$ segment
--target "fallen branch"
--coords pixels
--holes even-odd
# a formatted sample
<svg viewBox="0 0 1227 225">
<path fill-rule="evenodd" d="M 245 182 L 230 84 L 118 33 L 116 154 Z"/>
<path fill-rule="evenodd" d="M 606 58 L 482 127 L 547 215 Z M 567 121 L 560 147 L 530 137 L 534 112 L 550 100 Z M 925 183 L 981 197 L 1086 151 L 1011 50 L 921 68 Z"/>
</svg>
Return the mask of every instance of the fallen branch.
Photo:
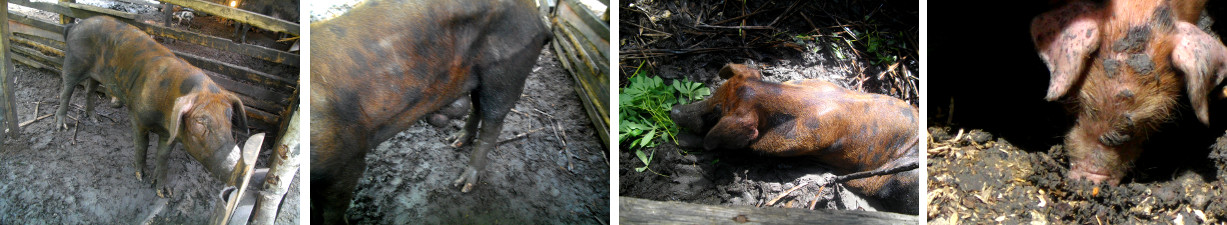
<svg viewBox="0 0 1227 225">
<path fill-rule="evenodd" d="M 832 183 L 844 182 L 849 180 L 865 178 L 875 176 L 894 174 L 900 172 L 907 171 L 919 168 L 919 164 L 918 161 L 912 161 L 905 164 L 890 168 L 880 169 L 875 170 L 858 172 L 839 176 L 835 177 Z"/>
<path fill-rule="evenodd" d="M 23 122 L 22 121 L 19 125 L 19 127 L 23 127 L 39 120 L 52 116 L 54 114 L 47 114 L 42 116 Z"/>
</svg>

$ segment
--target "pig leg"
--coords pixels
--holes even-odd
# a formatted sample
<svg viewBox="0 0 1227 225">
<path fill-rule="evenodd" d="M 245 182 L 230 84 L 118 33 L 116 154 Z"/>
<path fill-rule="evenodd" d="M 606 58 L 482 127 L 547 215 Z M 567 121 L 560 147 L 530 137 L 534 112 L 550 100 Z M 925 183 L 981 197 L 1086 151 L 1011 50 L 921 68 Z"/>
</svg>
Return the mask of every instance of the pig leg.
<svg viewBox="0 0 1227 225">
<path fill-rule="evenodd" d="M 168 156 L 174 145 L 174 139 L 165 136 L 160 134 L 160 138 L 159 143 L 155 158 L 155 169 L 153 175 L 152 173 L 153 184 L 159 197 L 166 198 L 170 197 L 171 193 L 170 189 L 166 187 L 167 179 L 167 169 L 168 171 L 167 162 Z"/>
<path fill-rule="evenodd" d="M 462 130 L 455 133 L 450 137 L 447 140 L 452 142 L 452 146 L 458 148 L 470 144 L 475 136 L 481 119 L 479 115 L 478 107 L 475 105 L 470 108 L 470 113 Z M 470 93 L 470 98 L 472 102 L 476 103 L 480 101 L 480 96 L 474 93 Z"/>
<path fill-rule="evenodd" d="M 462 192 L 469 192 L 478 180 L 478 172 L 483 171 L 487 163 L 488 152 L 498 146 L 498 138 L 506 115 L 518 100 L 522 91 L 525 78 L 530 71 L 511 69 L 501 71 L 509 71 L 508 75 L 493 78 L 497 81 L 483 83 L 474 95 L 479 97 L 473 98 L 473 109 L 478 114 L 470 116 L 470 120 L 466 125 L 466 129 L 476 123 L 471 119 L 479 116 L 481 126 L 474 145 L 469 164 L 465 171 L 454 183 L 455 187 L 463 185 Z M 530 66 L 524 69 L 531 69 Z"/>
<path fill-rule="evenodd" d="M 86 106 L 85 113 L 82 119 L 87 118 L 96 123 L 99 122 L 96 116 L 94 116 L 94 102 L 92 97 L 95 90 L 98 86 L 98 82 L 93 79 L 85 79 L 85 96 Z"/>
<path fill-rule="evenodd" d="M 63 83 L 59 99 L 60 102 L 55 115 L 56 119 L 54 126 L 62 130 L 67 130 L 66 119 L 66 115 L 70 98 L 75 90 L 75 86 L 83 80 L 90 79 L 85 73 L 86 69 L 78 69 L 81 67 L 73 67 L 68 63 L 73 60 L 66 60 L 64 68 L 68 68 L 62 77 Z"/>
<path fill-rule="evenodd" d="M 142 174 L 146 164 L 146 155 L 149 144 L 148 139 L 148 129 L 146 129 L 142 126 L 138 125 L 136 117 L 134 115 L 132 121 L 134 129 L 133 128 L 134 134 L 133 135 L 134 145 L 136 149 L 135 154 L 135 170 L 138 181 L 143 181 Z"/>
</svg>

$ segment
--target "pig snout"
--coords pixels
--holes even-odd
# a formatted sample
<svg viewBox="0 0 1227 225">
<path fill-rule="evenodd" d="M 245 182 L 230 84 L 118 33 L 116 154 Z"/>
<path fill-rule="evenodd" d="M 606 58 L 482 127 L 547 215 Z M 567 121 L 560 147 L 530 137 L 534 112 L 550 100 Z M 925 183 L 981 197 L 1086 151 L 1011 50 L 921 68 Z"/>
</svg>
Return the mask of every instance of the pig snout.
<svg viewBox="0 0 1227 225">
<path fill-rule="evenodd" d="M 1098 126 L 1083 125 L 1073 128 L 1066 139 L 1066 144 L 1070 158 L 1070 172 L 1066 175 L 1072 180 L 1085 180 L 1097 184 L 1106 183 L 1110 185 L 1118 185 L 1133 161 L 1137 159 L 1142 150 L 1141 141 L 1131 136 L 1140 136 L 1125 130 L 1116 130 L 1094 129 Z"/>
<path fill-rule="evenodd" d="M 706 110 L 707 100 L 702 101 L 684 105 L 676 105 L 670 112 L 670 117 L 674 122 L 677 125 L 681 128 L 688 129 L 691 133 L 702 134 L 707 131 L 703 120 L 706 114 L 710 113 Z"/>
</svg>

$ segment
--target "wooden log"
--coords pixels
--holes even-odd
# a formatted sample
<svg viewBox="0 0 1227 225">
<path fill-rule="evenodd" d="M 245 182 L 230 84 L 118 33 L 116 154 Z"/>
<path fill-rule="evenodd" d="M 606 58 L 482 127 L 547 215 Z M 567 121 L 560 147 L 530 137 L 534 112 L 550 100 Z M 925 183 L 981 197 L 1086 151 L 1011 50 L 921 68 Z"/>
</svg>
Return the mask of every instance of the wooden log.
<svg viewBox="0 0 1227 225">
<path fill-rule="evenodd" d="M 297 172 L 300 164 L 299 156 L 301 151 L 298 138 L 299 130 L 299 112 L 295 111 L 290 117 L 289 121 L 285 127 L 274 148 L 273 161 L 270 166 L 270 170 L 264 181 L 262 188 L 258 193 L 258 198 L 255 207 L 254 218 L 251 220 L 253 225 L 271 225 L 275 219 L 279 207 L 285 194 L 289 191 L 289 187 Z"/>
<path fill-rule="evenodd" d="M 15 74 L 13 74 L 13 66 L 10 60 L 12 55 L 9 50 L 12 43 L 8 42 L 10 34 L 9 30 L 9 23 L 0 23 L 0 41 L 0 51 L 4 52 L 0 56 L 0 93 L 0 118 L 0 125 L 5 128 L 0 130 L 11 137 L 14 137 L 20 133 L 19 120 L 16 113 L 17 108 L 15 97 Z M 8 11 L 8 0 L 0 1 L 0 9 L 6 12 Z M 0 21 L 8 21 L 8 13 L 0 14 Z"/>
<path fill-rule="evenodd" d="M 663 202 L 626 197 L 620 197 L 620 210 L 619 223 L 624 224 L 743 224 L 747 223 L 762 224 L 919 224 L 919 216 L 884 212 L 821 209 L 813 210 L 786 208 L 761 208 L 746 206 L 722 206 L 675 202 Z"/>
<path fill-rule="evenodd" d="M 191 8 L 195 10 L 245 23 L 271 31 L 277 32 L 288 33 L 299 37 L 299 24 L 248 11 L 215 3 L 198 0 L 162 0 L 161 2 L 169 3 Z"/>
<path fill-rule="evenodd" d="M 160 36 L 188 42 L 227 52 L 232 52 L 265 60 L 270 62 L 299 67 L 299 55 L 265 47 L 247 44 L 237 43 L 227 39 L 211 36 L 189 31 L 178 30 L 156 25 L 139 22 L 132 22 L 131 24 L 152 35 Z"/>
<path fill-rule="evenodd" d="M 559 4 L 559 8 L 565 5 L 573 11 L 577 20 L 571 20 L 578 24 L 581 23 L 586 25 L 585 27 L 591 28 L 598 36 L 596 37 L 609 37 L 609 26 L 585 7 L 581 6 L 576 0 L 562 0 L 563 4 Z"/>
</svg>

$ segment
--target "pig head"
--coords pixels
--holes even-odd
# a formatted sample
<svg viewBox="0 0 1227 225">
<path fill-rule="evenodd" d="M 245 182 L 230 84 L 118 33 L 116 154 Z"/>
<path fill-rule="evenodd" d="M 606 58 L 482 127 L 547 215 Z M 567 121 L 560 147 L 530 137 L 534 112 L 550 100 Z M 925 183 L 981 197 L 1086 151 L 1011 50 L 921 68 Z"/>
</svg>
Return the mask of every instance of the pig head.
<svg viewBox="0 0 1227 225">
<path fill-rule="evenodd" d="M 716 90 L 710 98 L 690 104 L 675 106 L 670 115 L 680 127 L 704 135 L 703 147 L 709 150 L 722 149 L 748 149 L 768 155 L 810 157 L 831 168 L 839 175 L 857 172 L 896 167 L 918 159 L 917 108 L 889 96 L 852 91 L 821 80 L 803 80 L 775 83 L 762 80 L 759 71 L 740 64 L 729 64 L 720 69 L 719 76 L 728 80 Z M 918 172 L 914 170 L 895 174 L 847 181 L 847 186 L 860 193 L 879 200 L 888 211 L 914 214 L 918 213 Z"/>
<path fill-rule="evenodd" d="M 1073 1 L 1037 17 L 1032 21 L 1031 33 L 1041 59 L 1048 65 L 1051 78 L 1045 99 L 1049 101 L 1065 99 L 1077 116 L 1077 123 L 1066 136 L 1065 143 L 1071 158 L 1070 178 L 1117 185 L 1142 150 L 1141 145 L 1158 126 L 1172 118 L 1181 90 L 1186 93 L 1197 118 L 1204 124 L 1209 125 L 1208 98 L 1227 72 L 1223 67 L 1227 56 L 1227 50 L 1222 43 L 1194 25 L 1204 7 L 1205 1 L 1168 0 L 1164 1 L 1107 1 L 1100 3 L 1088 1 Z"/>
<path fill-rule="evenodd" d="M 93 98 L 89 97 L 97 86 L 102 86 L 114 97 L 128 107 L 133 129 L 136 176 L 142 180 L 149 133 L 156 133 L 159 137 L 152 180 L 159 196 L 165 197 L 171 193 L 166 187 L 167 177 L 167 156 L 176 143 L 181 143 L 186 151 L 204 166 L 216 178 L 229 185 L 234 185 L 236 180 L 242 177 L 235 169 L 240 156 L 233 129 L 243 133 L 247 132 L 245 108 L 237 96 L 219 87 L 201 70 L 178 58 L 168 49 L 154 41 L 149 35 L 128 24 L 109 17 L 101 16 L 86 19 L 70 26 L 65 33 L 67 47 L 62 78 L 63 82 L 55 125 L 65 129 L 67 106 L 76 84 L 86 81 L 86 111 L 82 118 L 92 118 Z"/>
<path fill-rule="evenodd" d="M 461 98 L 468 98 L 472 109 L 466 111 L 464 106 L 448 107 L 471 113 L 462 129 L 450 138 L 454 147 L 473 145 L 467 168 L 453 183 L 462 192 L 472 191 L 487 162 L 487 153 L 496 147 L 504 118 L 515 104 L 549 34 L 532 0 L 506 1 L 394 1 L 372 0 L 361 3 L 341 16 L 312 24 L 311 105 L 311 164 L 312 194 L 313 220 L 328 224 L 341 223 L 366 166 L 365 157 L 369 150 L 408 128 L 425 115 L 433 112 L 448 113 L 439 110 Z"/>
</svg>

